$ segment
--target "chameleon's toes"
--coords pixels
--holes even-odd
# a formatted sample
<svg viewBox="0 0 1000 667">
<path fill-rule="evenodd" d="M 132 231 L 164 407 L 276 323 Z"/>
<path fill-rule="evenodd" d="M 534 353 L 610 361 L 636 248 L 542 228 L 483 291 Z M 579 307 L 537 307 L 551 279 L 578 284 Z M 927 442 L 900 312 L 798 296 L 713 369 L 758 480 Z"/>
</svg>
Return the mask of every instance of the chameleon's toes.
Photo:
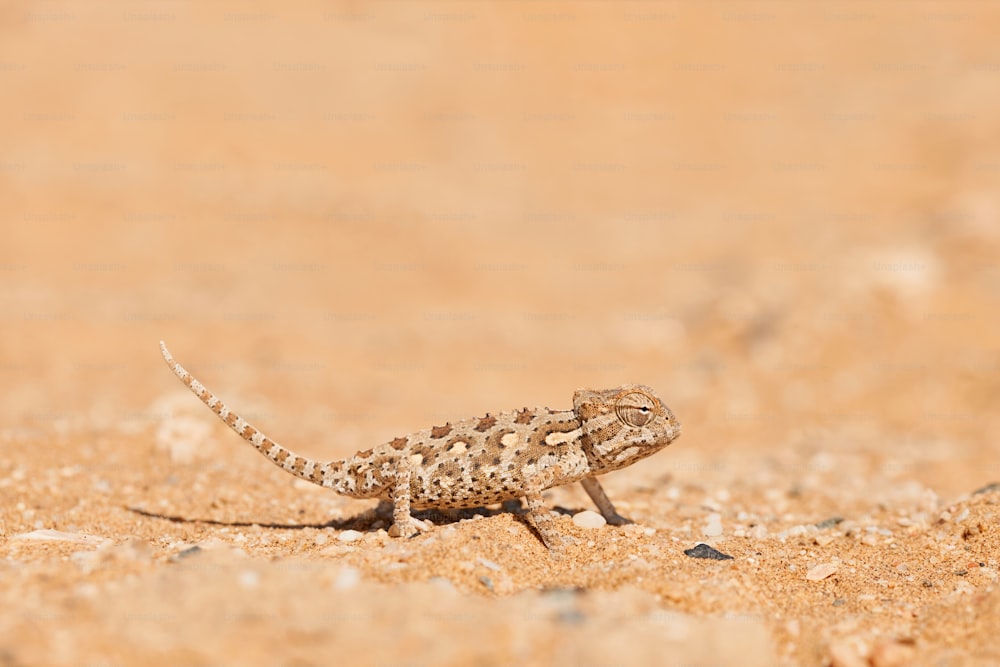
<svg viewBox="0 0 1000 667">
<path fill-rule="evenodd" d="M 544 536 L 543 541 L 548 550 L 551 557 L 556 560 L 560 560 L 565 555 L 567 547 L 577 544 L 577 539 L 569 535 L 557 534 L 548 534 Z"/>
<path fill-rule="evenodd" d="M 420 533 L 429 531 L 433 528 L 433 524 L 428 521 L 422 521 L 411 517 L 407 520 L 394 522 L 388 531 L 389 535 L 393 537 L 401 537 L 408 538 L 416 536 Z"/>
<path fill-rule="evenodd" d="M 402 537 L 407 538 L 416 536 L 419 532 L 415 524 L 412 521 L 401 524 L 400 522 L 396 522 L 388 529 L 388 534 L 393 537 Z"/>
</svg>

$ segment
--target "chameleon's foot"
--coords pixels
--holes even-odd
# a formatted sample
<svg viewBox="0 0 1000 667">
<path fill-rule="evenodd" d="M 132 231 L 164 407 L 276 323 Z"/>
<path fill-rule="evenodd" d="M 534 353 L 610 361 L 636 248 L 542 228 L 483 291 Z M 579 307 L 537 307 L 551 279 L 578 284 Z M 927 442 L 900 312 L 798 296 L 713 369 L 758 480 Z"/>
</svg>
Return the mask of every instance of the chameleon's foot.
<svg viewBox="0 0 1000 667">
<path fill-rule="evenodd" d="M 388 534 L 393 537 L 401 537 L 408 538 L 417 535 L 419 531 L 414 522 L 411 519 L 410 521 L 400 522 L 394 522 L 388 531 Z"/>
<path fill-rule="evenodd" d="M 389 529 L 388 534 L 393 537 L 401 537 L 408 538 L 413 537 L 422 532 L 426 532 L 432 528 L 433 524 L 410 517 L 406 519 L 395 521 Z"/>
<path fill-rule="evenodd" d="M 582 485 L 588 494 L 592 499 L 607 523 L 614 526 L 620 526 L 633 523 L 632 521 L 618 514 L 614 506 L 609 499 L 598 481 L 594 476 L 581 480 Z"/>
<path fill-rule="evenodd" d="M 609 515 L 605 515 L 604 517 L 608 524 L 615 526 L 621 526 L 635 523 L 632 520 L 622 516 L 616 512 Z"/>
<path fill-rule="evenodd" d="M 528 513 L 529 524 L 534 528 L 543 543 L 548 549 L 551 555 L 557 559 L 565 552 L 566 548 L 578 543 L 574 537 L 561 533 L 556 526 L 556 519 L 551 512 L 542 507 L 536 507 Z"/>
</svg>

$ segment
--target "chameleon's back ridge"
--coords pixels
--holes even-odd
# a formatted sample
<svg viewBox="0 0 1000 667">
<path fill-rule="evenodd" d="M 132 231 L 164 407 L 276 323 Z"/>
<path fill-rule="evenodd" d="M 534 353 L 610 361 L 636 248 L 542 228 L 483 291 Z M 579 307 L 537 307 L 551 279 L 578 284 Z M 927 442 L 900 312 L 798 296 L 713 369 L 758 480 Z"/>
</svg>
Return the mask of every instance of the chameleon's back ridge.
<svg viewBox="0 0 1000 667">
<path fill-rule="evenodd" d="M 392 535 L 411 536 L 418 531 L 410 509 L 471 508 L 523 497 L 530 521 L 547 547 L 558 552 L 566 541 L 553 524 L 553 516 L 541 499 L 543 490 L 580 481 L 606 520 L 616 526 L 625 522 L 606 495 L 595 476 L 630 465 L 666 447 L 681 434 L 681 424 L 650 387 L 634 384 L 606 390 L 579 390 L 574 393 L 572 410 L 531 409 L 527 408 L 448 423 L 399 437 L 340 461 L 318 461 L 302 457 L 276 443 L 231 410 L 179 364 L 160 341 L 162 356 L 180 380 L 231 428 L 275 464 L 290 473 L 353 498 L 378 498 L 393 505 Z"/>
</svg>

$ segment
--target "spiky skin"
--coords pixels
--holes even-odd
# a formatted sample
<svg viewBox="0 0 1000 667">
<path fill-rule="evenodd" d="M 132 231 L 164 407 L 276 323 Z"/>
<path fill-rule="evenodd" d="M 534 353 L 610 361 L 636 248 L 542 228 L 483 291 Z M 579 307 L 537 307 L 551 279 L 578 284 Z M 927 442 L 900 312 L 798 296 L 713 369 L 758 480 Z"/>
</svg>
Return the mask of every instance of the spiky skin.
<svg viewBox="0 0 1000 667">
<path fill-rule="evenodd" d="M 546 546 L 557 551 L 566 542 L 555 526 L 540 494 L 548 488 L 580 481 L 609 524 L 625 523 L 603 491 L 595 476 L 632 464 L 663 449 L 680 435 L 681 425 L 670 410 L 649 387 L 633 383 L 609 390 L 579 390 L 574 393 L 572 410 L 524 409 L 459 421 L 419 431 L 355 454 L 345 460 L 320 462 L 297 455 L 277 444 L 226 406 L 172 358 L 163 341 L 160 349 L 166 362 L 185 385 L 237 433 L 278 466 L 299 477 L 353 498 L 378 498 L 393 504 L 393 535 L 410 536 L 417 532 L 410 509 L 476 507 L 524 497 L 529 519 Z"/>
</svg>

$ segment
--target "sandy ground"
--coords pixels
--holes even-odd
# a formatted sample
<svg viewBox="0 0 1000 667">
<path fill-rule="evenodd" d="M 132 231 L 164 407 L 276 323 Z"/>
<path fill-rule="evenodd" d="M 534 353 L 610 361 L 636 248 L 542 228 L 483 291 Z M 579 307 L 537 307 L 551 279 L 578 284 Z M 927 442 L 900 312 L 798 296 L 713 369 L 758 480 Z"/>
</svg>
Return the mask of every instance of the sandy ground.
<svg viewBox="0 0 1000 667">
<path fill-rule="evenodd" d="M 808 665 L 1000 665 L 1000 487 L 1000 366 L 999 5 L 989 2 L 720 2 L 317 3 L 9 3 L 0 9 L 0 443 L 0 665 Z M 634 525 L 583 529 L 571 517 L 592 507 L 582 488 L 560 487 L 546 494 L 564 531 L 578 539 L 564 560 L 552 561 L 514 507 L 431 516 L 429 530 L 410 541 L 393 539 L 369 502 L 345 499 L 283 474 L 230 432 L 177 382 L 158 355 L 159 339 L 207 385 L 275 439 L 303 455 L 333 459 L 433 424 L 526 405 L 569 406 L 573 389 L 641 382 L 655 387 L 686 426 L 682 438 L 658 455 L 605 478 L 605 489 Z M 703 542 L 733 558 L 695 559 L 684 553 Z"/>
</svg>

